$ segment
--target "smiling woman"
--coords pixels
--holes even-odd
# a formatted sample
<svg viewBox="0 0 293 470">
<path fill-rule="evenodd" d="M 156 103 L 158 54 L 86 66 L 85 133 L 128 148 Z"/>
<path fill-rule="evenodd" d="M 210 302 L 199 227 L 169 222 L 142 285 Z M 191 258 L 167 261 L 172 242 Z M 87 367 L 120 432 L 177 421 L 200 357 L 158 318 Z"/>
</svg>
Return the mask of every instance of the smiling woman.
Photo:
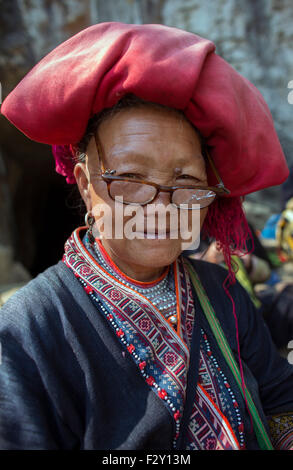
<svg viewBox="0 0 293 470">
<path fill-rule="evenodd" d="M 216 54 L 214 43 L 190 33 L 160 25 L 131 25 L 104 22 L 86 29 L 56 48 L 37 65 L 5 100 L 1 112 L 31 139 L 52 145 L 57 171 L 66 177 L 68 183 L 76 183 L 86 207 L 85 226 L 76 228 L 65 244 L 62 260 L 39 275 L 9 299 L 1 310 L 0 327 L 4 361 L 0 368 L 0 448 L 5 449 L 142 449 L 223 450 L 291 448 L 293 441 L 293 367 L 277 353 L 267 329 L 245 292 L 235 281 L 230 255 L 246 247 L 248 227 L 241 205 L 243 195 L 286 180 L 288 170 L 268 108 L 259 92 Z M 212 236 L 221 246 L 228 270 L 203 261 L 191 261 L 182 253 L 183 242 L 193 242 L 200 233 Z M 136 224 L 130 234 L 124 229 L 133 227 L 133 212 Z M 114 227 L 109 238 L 105 226 Z"/>
<path fill-rule="evenodd" d="M 112 219 L 112 227 L 117 230 L 115 226 L 116 215 L 113 194 L 123 197 L 125 201 L 141 204 L 145 201 L 168 206 L 173 201 L 168 193 L 159 190 L 156 198 L 150 197 L 148 188 L 153 192 L 153 187 L 141 183 L 147 181 L 165 186 L 178 187 L 188 185 L 208 187 L 204 159 L 201 153 L 201 143 L 197 134 L 188 121 L 177 112 L 137 102 L 135 106 L 121 109 L 100 123 L 95 135 L 99 143 L 100 161 L 97 155 L 95 142 L 87 147 L 87 155 L 84 163 L 76 163 L 74 170 L 74 175 L 88 212 L 95 212 L 95 208 L 104 205 L 109 206 Z M 182 240 L 179 235 L 176 239 L 168 236 L 171 224 L 170 215 L 166 223 L 166 237 L 137 238 L 107 239 L 103 240 L 103 246 L 120 269 L 131 278 L 141 281 L 153 281 L 180 255 Z M 98 176 L 102 165 L 106 168 L 116 169 L 114 178 L 128 178 L 123 181 L 126 189 L 122 188 L 121 181 L 114 180 L 108 192 L 106 182 Z M 163 215 L 151 228 L 147 216 L 147 205 L 144 205 L 144 217 L 143 230 L 151 235 L 158 232 L 163 223 Z M 203 223 L 207 208 L 200 210 L 201 217 L 200 226 Z M 191 227 L 192 211 L 188 211 L 190 220 L 188 226 Z M 125 216 L 124 225 L 129 220 L 129 216 Z M 197 227 L 198 233 L 201 227 Z"/>
</svg>

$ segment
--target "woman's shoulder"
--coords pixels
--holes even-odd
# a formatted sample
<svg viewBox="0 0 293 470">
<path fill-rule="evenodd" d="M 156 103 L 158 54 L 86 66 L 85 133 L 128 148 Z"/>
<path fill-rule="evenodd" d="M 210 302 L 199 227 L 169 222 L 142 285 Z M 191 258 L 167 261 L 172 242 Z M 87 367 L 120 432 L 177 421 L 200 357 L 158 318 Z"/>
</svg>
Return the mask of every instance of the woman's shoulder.
<svg viewBox="0 0 293 470">
<path fill-rule="evenodd" d="M 58 290 L 62 288 L 66 282 L 68 278 L 68 271 L 70 271 L 65 264 L 61 260 L 58 263 L 49 267 L 35 277 L 24 285 L 19 289 L 6 301 L 4 305 L 1 309 L 6 307 L 13 303 L 17 303 L 20 301 L 24 301 L 27 303 L 34 301 L 41 301 L 46 297 L 48 293 L 53 291 L 58 292 Z"/>
<path fill-rule="evenodd" d="M 214 310 L 215 314 L 226 334 L 230 337 L 235 337 L 235 314 L 243 331 L 246 330 L 249 323 L 253 322 L 255 316 L 259 316 L 255 309 L 253 304 L 247 292 L 236 279 L 234 283 L 229 282 L 227 269 L 217 264 L 201 260 L 190 260 L 193 267 L 196 272 L 207 297 Z"/>
<path fill-rule="evenodd" d="M 221 281 L 222 280 L 224 281 L 228 274 L 228 270 L 223 267 L 223 266 L 207 261 L 199 259 L 195 259 L 191 258 L 188 257 L 188 259 L 194 267 L 195 268 L 198 275 L 198 276 L 203 278 Z"/>
<path fill-rule="evenodd" d="M 0 310 L 0 331 L 2 332 L 7 329 L 10 331 L 25 331 L 36 328 L 37 325 L 42 326 L 47 325 L 53 314 L 55 323 L 56 322 L 61 305 L 66 303 L 66 298 L 70 292 L 70 286 L 74 284 L 75 279 L 73 274 L 63 262 L 59 261 L 58 263 L 48 268 L 14 293 L 4 304 Z"/>
<path fill-rule="evenodd" d="M 188 258 L 196 272 L 203 286 L 209 295 L 218 299 L 226 299 L 227 295 L 225 290 L 224 285 L 229 286 L 229 290 L 236 298 L 244 296 L 245 298 L 249 298 L 249 296 L 236 279 L 234 283 L 229 283 L 228 276 L 229 275 L 228 270 L 224 267 L 220 265 L 207 261 L 198 259 L 194 259 Z"/>
</svg>

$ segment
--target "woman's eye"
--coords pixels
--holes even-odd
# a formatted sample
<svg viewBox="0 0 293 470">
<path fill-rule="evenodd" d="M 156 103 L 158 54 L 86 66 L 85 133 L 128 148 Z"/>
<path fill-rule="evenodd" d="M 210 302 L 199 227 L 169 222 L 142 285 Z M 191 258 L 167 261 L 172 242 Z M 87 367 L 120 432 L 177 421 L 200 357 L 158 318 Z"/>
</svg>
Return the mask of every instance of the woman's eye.
<svg viewBox="0 0 293 470">
<path fill-rule="evenodd" d="M 199 180 L 193 176 L 189 175 L 180 175 L 180 176 L 176 178 L 178 179 L 184 179 L 184 180 L 188 179 L 193 181 L 194 182 L 199 182 Z"/>
<path fill-rule="evenodd" d="M 140 175 L 139 174 L 129 173 L 122 173 L 124 174 L 120 174 L 119 176 L 127 178 L 139 179 L 140 177 Z"/>
</svg>

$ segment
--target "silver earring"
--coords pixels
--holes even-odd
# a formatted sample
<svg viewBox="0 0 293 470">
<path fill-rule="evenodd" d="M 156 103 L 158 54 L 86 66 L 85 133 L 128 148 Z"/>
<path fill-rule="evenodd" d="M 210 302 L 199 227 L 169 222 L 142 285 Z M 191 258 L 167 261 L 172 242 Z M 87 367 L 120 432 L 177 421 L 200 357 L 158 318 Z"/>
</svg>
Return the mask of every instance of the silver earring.
<svg viewBox="0 0 293 470">
<path fill-rule="evenodd" d="M 94 222 L 94 218 L 90 212 L 87 212 L 85 215 L 85 224 L 88 228 L 92 228 L 90 227 L 92 226 Z"/>
<path fill-rule="evenodd" d="M 85 224 L 88 228 L 88 233 L 89 237 L 93 242 L 94 238 L 92 231 L 95 220 L 91 213 L 89 212 L 88 211 L 85 215 Z"/>
</svg>

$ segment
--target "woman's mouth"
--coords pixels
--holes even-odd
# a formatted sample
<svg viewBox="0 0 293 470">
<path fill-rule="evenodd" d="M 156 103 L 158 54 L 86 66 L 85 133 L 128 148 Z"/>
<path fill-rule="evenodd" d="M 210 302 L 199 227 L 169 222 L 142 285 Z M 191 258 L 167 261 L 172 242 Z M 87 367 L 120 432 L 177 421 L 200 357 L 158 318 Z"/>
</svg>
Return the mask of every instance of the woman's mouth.
<svg viewBox="0 0 293 470">
<path fill-rule="evenodd" d="M 135 234 L 135 238 L 144 239 L 144 238 L 149 239 L 163 239 L 178 238 L 178 230 L 169 231 L 171 230 L 169 229 L 163 230 L 157 229 L 159 230 L 154 230 L 136 231 Z"/>
</svg>

